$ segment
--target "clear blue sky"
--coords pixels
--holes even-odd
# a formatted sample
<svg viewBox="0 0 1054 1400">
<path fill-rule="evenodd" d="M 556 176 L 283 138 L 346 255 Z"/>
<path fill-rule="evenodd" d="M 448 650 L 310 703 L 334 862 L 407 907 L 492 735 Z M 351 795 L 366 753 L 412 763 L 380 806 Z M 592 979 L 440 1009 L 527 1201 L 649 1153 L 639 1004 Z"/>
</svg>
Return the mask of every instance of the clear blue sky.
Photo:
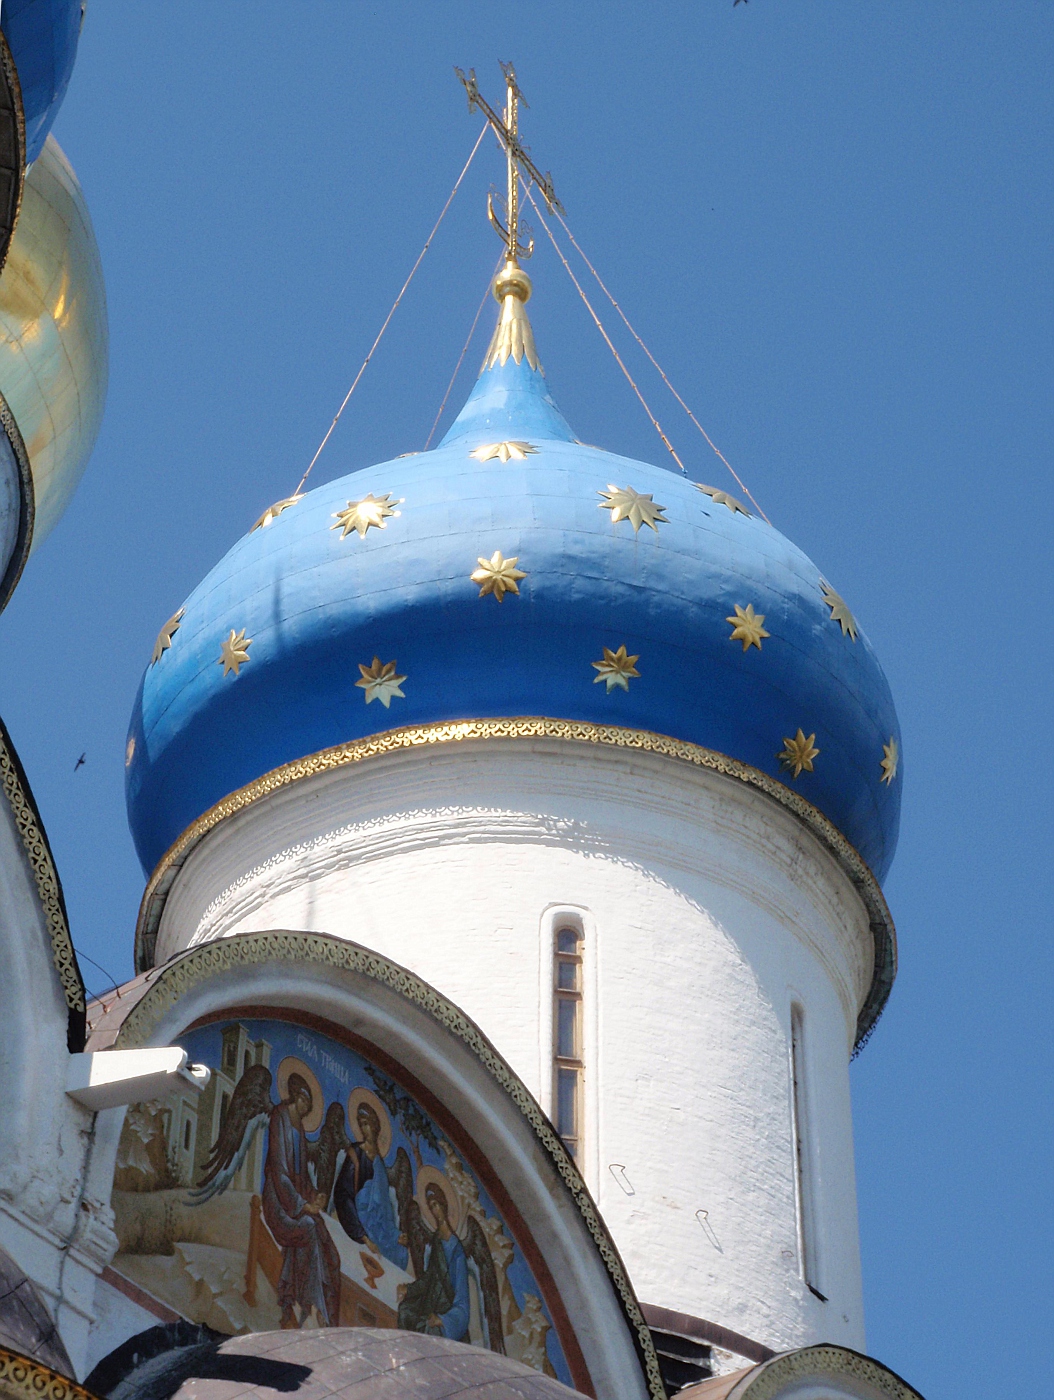
<svg viewBox="0 0 1054 1400">
<path fill-rule="evenodd" d="M 0 620 L 0 706 L 32 781 L 61 871 L 77 946 L 121 978 L 128 975 L 141 877 L 124 821 L 122 760 L 128 714 L 158 627 L 268 503 L 292 491 L 431 226 L 478 131 L 451 68 L 474 65 L 495 100 L 501 95 L 497 58 L 514 58 L 529 102 L 524 133 L 542 168 L 551 168 L 574 230 L 668 371 L 779 528 L 808 552 L 849 602 L 884 662 L 904 726 L 904 826 L 887 892 L 900 931 L 901 973 L 880 1028 L 853 1070 L 869 1349 L 934 1400 L 1041 1394 L 1049 1383 L 1051 1328 L 1051 428 L 1051 84 L 1054 13 L 1043 1 L 887 0 L 885 4 L 709 0 L 662 4 L 306 3 L 92 0 L 73 81 L 55 129 L 85 187 L 101 245 L 111 312 L 112 380 L 103 431 L 83 486 Z M 498 251 L 481 206 L 501 167 L 487 145 L 316 472 L 319 481 L 422 445 Z M 532 316 L 555 396 L 583 440 L 654 461 L 664 452 L 547 247 L 538 248 Z M 731 485 L 685 418 L 642 369 L 641 376 L 693 475 Z M 465 395 L 483 343 L 473 347 L 454 400 Z"/>
</svg>

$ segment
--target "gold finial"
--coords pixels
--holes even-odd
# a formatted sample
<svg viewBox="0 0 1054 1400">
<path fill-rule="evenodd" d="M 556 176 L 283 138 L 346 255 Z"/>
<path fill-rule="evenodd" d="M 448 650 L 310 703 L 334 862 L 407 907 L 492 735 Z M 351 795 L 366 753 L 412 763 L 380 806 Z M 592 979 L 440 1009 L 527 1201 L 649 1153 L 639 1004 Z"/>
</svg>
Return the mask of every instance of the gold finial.
<svg viewBox="0 0 1054 1400">
<path fill-rule="evenodd" d="M 501 313 L 483 363 L 484 371 L 505 363 L 511 357 L 517 365 L 525 358 L 532 369 L 541 372 L 531 324 L 524 307 L 532 292 L 531 281 L 527 274 L 510 258 L 495 279 L 492 290 L 495 298 L 501 306 Z"/>
</svg>

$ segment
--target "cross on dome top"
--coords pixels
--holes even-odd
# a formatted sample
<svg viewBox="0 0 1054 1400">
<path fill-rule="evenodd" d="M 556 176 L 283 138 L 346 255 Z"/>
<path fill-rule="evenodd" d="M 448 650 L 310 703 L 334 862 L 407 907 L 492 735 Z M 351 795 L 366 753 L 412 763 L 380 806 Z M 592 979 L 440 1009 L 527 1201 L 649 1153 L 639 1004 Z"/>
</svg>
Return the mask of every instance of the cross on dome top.
<svg viewBox="0 0 1054 1400">
<path fill-rule="evenodd" d="M 455 69 L 468 94 L 469 110 L 481 110 L 507 156 L 507 191 L 504 204 L 504 223 L 495 208 L 496 197 L 492 190 L 487 196 L 488 219 L 501 238 L 506 250 L 505 264 L 494 280 L 492 291 L 502 310 L 480 372 L 504 366 L 510 358 L 518 365 L 525 359 L 532 370 L 542 372 L 531 325 L 524 307 L 532 292 L 531 280 L 519 264 L 533 255 L 534 242 L 529 229 L 520 222 L 520 182 L 524 175 L 537 186 L 550 212 L 564 212 L 556 196 L 551 175 L 539 171 L 519 137 L 519 105 L 527 105 L 518 85 L 513 64 L 501 62 L 501 67 L 506 83 L 506 106 L 500 115 L 480 93 L 474 69 L 466 75 L 459 67 Z M 521 241 L 521 228 L 526 237 L 526 242 Z"/>
<path fill-rule="evenodd" d="M 493 191 L 488 196 L 488 217 L 505 245 L 509 262 L 517 267 L 520 258 L 528 259 L 533 254 L 533 239 L 528 232 L 527 245 L 520 243 L 519 196 L 519 182 L 522 170 L 537 187 L 542 195 L 550 212 L 564 213 L 563 208 L 556 196 L 551 176 L 548 172 L 542 174 L 519 139 L 518 120 L 520 103 L 528 105 L 519 88 L 512 63 L 501 62 L 501 67 L 506 83 L 506 107 L 500 116 L 480 93 L 474 69 L 466 75 L 460 68 L 454 69 L 468 93 L 469 111 L 478 110 L 483 113 L 505 151 L 507 158 L 507 190 L 504 225 L 495 212 Z"/>
</svg>

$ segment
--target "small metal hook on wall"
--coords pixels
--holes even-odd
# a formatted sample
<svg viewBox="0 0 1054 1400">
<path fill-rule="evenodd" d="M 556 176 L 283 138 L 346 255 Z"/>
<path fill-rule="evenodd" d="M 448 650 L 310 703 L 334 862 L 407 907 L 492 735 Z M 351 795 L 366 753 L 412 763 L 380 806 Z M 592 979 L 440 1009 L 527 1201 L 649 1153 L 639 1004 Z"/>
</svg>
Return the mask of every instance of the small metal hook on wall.
<svg viewBox="0 0 1054 1400">
<path fill-rule="evenodd" d="M 635 1195 L 635 1191 L 627 1175 L 625 1165 L 614 1163 L 609 1165 L 609 1170 L 616 1182 L 628 1197 Z"/>
<path fill-rule="evenodd" d="M 723 1254 L 723 1249 L 709 1220 L 708 1215 L 708 1210 L 700 1208 L 695 1213 L 696 1218 L 713 1246 L 718 1252 Z"/>
</svg>

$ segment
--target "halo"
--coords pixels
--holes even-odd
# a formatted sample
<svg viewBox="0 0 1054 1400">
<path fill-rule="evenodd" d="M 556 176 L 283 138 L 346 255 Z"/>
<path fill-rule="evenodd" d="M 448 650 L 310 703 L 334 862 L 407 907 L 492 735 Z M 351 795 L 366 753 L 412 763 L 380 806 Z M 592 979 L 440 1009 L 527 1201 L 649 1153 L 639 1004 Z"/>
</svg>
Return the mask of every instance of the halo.
<svg viewBox="0 0 1054 1400">
<path fill-rule="evenodd" d="M 301 1059 L 288 1055 L 280 1063 L 277 1070 L 276 1081 L 280 1100 L 285 1101 L 288 1095 L 288 1081 L 291 1074 L 295 1073 L 301 1076 L 309 1086 L 312 1097 L 312 1108 L 310 1114 L 301 1122 L 305 1132 L 313 1132 L 321 1126 L 324 1110 L 324 1098 L 320 1084 L 315 1074 Z"/>
<path fill-rule="evenodd" d="M 432 1216 L 427 1203 L 426 1194 L 427 1187 L 432 1183 L 440 1188 L 448 1204 L 448 1219 L 452 1230 L 456 1233 L 460 1224 L 461 1210 L 461 1202 L 451 1182 L 439 1168 L 429 1164 L 423 1164 L 418 1168 L 415 1194 L 426 1224 L 431 1228 Z"/>
<path fill-rule="evenodd" d="M 389 1114 L 385 1106 L 376 1094 L 366 1087 L 356 1087 L 350 1094 L 347 1103 L 348 1120 L 352 1133 L 358 1142 L 357 1125 L 357 1112 L 360 1105 L 364 1103 L 369 1105 L 376 1114 L 380 1125 L 378 1137 L 378 1150 L 381 1157 L 386 1157 L 391 1148 L 392 1138 L 392 1128 Z"/>
</svg>

